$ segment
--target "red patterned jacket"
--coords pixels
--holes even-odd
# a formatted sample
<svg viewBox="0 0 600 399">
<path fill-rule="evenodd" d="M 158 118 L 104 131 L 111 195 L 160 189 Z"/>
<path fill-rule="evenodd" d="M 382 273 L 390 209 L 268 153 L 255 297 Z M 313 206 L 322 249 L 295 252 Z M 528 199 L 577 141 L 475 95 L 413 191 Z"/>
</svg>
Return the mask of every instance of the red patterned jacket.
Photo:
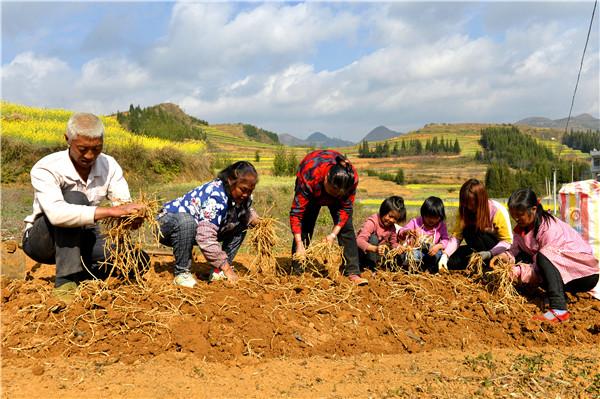
<svg viewBox="0 0 600 399">
<path fill-rule="evenodd" d="M 336 156 L 342 156 L 339 152 L 331 150 L 316 150 L 306 155 L 304 159 L 300 162 L 299 168 L 296 176 L 295 193 L 290 212 L 290 225 L 293 234 L 301 234 L 301 222 L 307 205 L 311 202 L 316 202 L 322 206 L 338 205 L 339 209 L 338 212 L 339 220 L 337 225 L 343 227 L 347 221 L 352 210 L 358 181 L 358 174 L 354 166 L 351 165 L 355 175 L 354 184 L 351 189 L 347 192 L 343 198 L 336 198 L 326 193 L 324 185 L 325 179 L 331 167 L 336 164 Z"/>
</svg>

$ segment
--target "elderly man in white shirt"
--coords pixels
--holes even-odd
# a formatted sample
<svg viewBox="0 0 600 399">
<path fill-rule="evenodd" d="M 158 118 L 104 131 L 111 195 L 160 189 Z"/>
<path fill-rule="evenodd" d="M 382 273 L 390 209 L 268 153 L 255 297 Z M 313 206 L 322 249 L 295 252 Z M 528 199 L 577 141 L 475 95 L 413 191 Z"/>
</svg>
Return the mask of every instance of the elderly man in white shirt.
<svg viewBox="0 0 600 399">
<path fill-rule="evenodd" d="M 69 149 L 45 156 L 34 165 L 30 173 L 34 190 L 33 213 L 24 219 L 26 225 L 23 240 L 23 248 L 26 254 L 37 262 L 48 264 L 56 264 L 55 295 L 66 302 L 72 301 L 79 281 L 89 277 L 83 267 L 82 262 L 88 267 L 97 267 L 104 259 L 104 240 L 95 221 L 110 217 L 119 217 L 133 214 L 144 205 L 132 203 L 127 182 L 125 181 L 121 167 L 112 157 L 102 153 L 104 130 L 103 124 L 97 116 L 87 113 L 76 113 L 69 119 L 65 136 Z M 109 199 L 113 204 L 109 207 L 98 206 L 103 199 Z"/>
</svg>

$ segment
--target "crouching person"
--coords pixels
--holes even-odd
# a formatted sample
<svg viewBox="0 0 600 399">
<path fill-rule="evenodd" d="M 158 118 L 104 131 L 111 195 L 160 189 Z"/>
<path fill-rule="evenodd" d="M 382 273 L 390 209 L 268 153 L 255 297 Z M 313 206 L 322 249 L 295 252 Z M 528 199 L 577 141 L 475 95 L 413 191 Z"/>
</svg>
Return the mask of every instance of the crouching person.
<svg viewBox="0 0 600 399">
<path fill-rule="evenodd" d="M 509 198 L 508 205 L 510 214 L 517 224 L 514 230 L 514 241 L 508 251 L 495 257 L 517 264 L 512 268 L 513 278 L 519 282 L 542 286 L 547 294 L 550 309 L 542 315 L 534 316 L 534 320 L 556 323 L 568 320 L 570 316 L 567 307 L 565 292 L 584 292 L 593 290 L 598 284 L 600 271 L 598 261 L 593 255 L 591 246 L 569 225 L 553 216 L 543 208 L 536 195 L 531 189 L 521 189 L 514 192 Z"/>
<path fill-rule="evenodd" d="M 54 295 L 67 303 L 73 302 L 79 282 L 86 279 L 104 274 L 101 265 L 105 262 L 104 249 L 105 240 L 96 222 L 104 218 L 125 216 L 135 214 L 137 210 L 143 208 L 142 204 L 129 203 L 131 199 L 129 189 L 121 168 L 114 158 L 102 153 L 103 145 L 104 126 L 99 118 L 89 113 L 75 113 L 68 121 L 65 137 L 69 149 L 47 155 L 35 164 L 30 173 L 34 190 L 33 213 L 24 219 L 26 224 L 23 239 L 23 251 L 35 261 L 45 264 L 56 264 L 56 273 Z M 100 201 L 109 199 L 114 206 L 101 208 Z"/>
<path fill-rule="evenodd" d="M 253 208 L 251 195 L 258 181 L 257 171 L 251 163 L 244 161 L 238 161 L 222 170 L 215 179 L 195 188 L 181 197 L 164 204 L 158 219 L 162 234 L 161 243 L 172 247 L 175 259 L 174 284 L 186 287 L 194 287 L 197 282 L 191 273 L 192 249 L 196 243 L 212 268 L 209 280 L 227 279 L 234 282 L 239 278 L 232 267 L 232 262 L 245 237 L 247 228 L 258 221 L 258 216 Z"/>
<path fill-rule="evenodd" d="M 404 223 L 406 219 L 406 211 L 403 198 L 399 196 L 391 196 L 384 200 L 380 206 L 379 213 L 369 216 L 359 231 L 356 239 L 359 250 L 359 258 L 360 264 L 363 269 L 368 269 L 375 271 L 382 262 L 387 251 L 397 246 L 397 237 L 395 225 L 398 223 Z"/>
</svg>

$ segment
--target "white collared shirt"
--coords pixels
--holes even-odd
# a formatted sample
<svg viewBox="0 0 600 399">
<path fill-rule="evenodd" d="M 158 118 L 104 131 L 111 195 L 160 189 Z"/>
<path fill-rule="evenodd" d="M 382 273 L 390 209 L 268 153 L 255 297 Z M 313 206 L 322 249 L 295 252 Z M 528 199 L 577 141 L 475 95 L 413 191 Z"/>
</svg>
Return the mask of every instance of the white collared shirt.
<svg viewBox="0 0 600 399">
<path fill-rule="evenodd" d="M 76 170 L 68 154 L 68 149 L 50 154 L 44 157 L 35 164 L 30 172 L 31 180 L 34 190 L 33 213 L 24 219 L 26 225 L 25 229 L 29 228 L 37 217 L 42 213 L 47 216 L 52 225 L 64 227 L 76 227 L 94 224 L 94 218 L 95 210 L 102 200 L 108 199 L 114 204 L 131 201 L 129 189 L 121 168 L 114 158 L 102 153 L 97 158 L 90 171 L 87 181 L 83 181 Z M 64 201 L 63 193 L 68 191 L 79 191 L 86 195 L 91 206 L 70 204 Z"/>
</svg>

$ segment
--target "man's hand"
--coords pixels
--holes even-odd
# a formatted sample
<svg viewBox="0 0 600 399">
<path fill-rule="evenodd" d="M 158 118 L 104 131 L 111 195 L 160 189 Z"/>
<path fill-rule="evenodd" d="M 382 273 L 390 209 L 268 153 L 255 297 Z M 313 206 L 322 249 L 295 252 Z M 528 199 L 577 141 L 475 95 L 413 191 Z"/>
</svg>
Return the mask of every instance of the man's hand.
<svg viewBox="0 0 600 399">
<path fill-rule="evenodd" d="M 109 207 L 97 207 L 95 211 L 94 218 L 95 221 L 111 217 L 115 217 L 115 218 L 133 215 L 137 215 L 139 211 L 145 208 L 145 204 L 133 203 L 126 203 L 120 205 Z"/>
<path fill-rule="evenodd" d="M 439 243 L 431 247 L 430 248 L 428 254 L 431 256 L 433 256 L 437 254 L 437 252 L 443 249 L 443 245 L 440 243 Z"/>
<path fill-rule="evenodd" d="M 127 203 L 110 208 L 115 212 L 112 216 L 116 217 L 120 217 L 125 216 L 134 215 L 138 213 L 138 211 L 145 209 L 145 205 L 136 203 Z"/>
</svg>

